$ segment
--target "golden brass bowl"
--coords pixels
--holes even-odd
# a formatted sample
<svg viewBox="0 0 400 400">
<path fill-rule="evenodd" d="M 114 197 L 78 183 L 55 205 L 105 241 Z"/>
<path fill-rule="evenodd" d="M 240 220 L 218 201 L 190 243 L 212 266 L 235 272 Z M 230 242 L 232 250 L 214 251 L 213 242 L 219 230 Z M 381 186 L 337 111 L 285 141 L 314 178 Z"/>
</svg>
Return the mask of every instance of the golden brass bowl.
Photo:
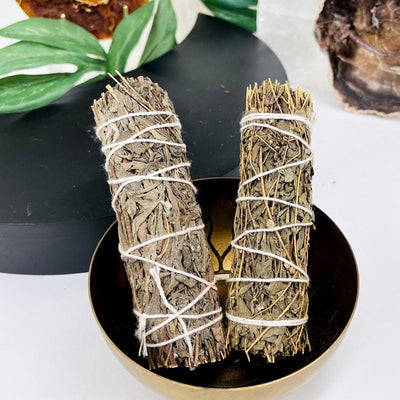
<svg viewBox="0 0 400 400">
<path fill-rule="evenodd" d="M 93 311 L 102 332 L 116 357 L 142 383 L 172 399 L 185 399 L 194 398 L 199 400 L 226 399 L 232 400 L 241 399 L 274 399 L 288 392 L 311 378 L 321 367 L 337 346 L 349 325 L 356 306 L 358 294 L 358 273 L 355 258 L 347 241 L 336 225 L 322 211 L 315 207 L 315 229 L 312 233 L 309 263 L 309 274 L 312 282 L 309 289 L 310 303 L 308 328 L 312 351 L 281 359 L 272 364 L 261 357 L 252 357 L 250 363 L 242 353 L 233 352 L 224 361 L 202 366 L 193 371 L 184 368 L 148 370 L 146 360 L 138 356 L 138 344 L 134 335 L 136 321 L 132 313 L 131 292 L 118 251 L 117 224 L 111 225 L 100 241 L 92 257 L 89 274 L 89 294 Z M 210 250 L 217 276 L 223 277 L 227 275 L 231 254 L 229 243 L 232 238 L 232 228 L 238 179 L 232 178 L 212 178 L 195 181 L 199 191 L 198 200 L 202 208 Z M 221 278 L 219 284 L 220 295 L 224 297 L 224 284 Z"/>
</svg>

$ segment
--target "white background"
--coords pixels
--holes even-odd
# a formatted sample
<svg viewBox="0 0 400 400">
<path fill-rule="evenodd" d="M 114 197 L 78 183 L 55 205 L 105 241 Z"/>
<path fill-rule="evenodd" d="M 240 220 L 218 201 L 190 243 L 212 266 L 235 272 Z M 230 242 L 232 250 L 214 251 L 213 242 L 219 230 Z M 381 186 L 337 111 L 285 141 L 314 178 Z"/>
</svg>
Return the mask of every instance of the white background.
<svg viewBox="0 0 400 400">
<path fill-rule="evenodd" d="M 285 67 L 292 85 L 299 85 L 313 93 L 316 115 L 313 133 L 313 144 L 315 159 L 314 202 L 336 222 L 351 244 L 358 262 L 361 281 L 358 307 L 349 329 L 334 356 L 315 378 L 289 395 L 285 400 L 399 399 L 398 379 L 400 375 L 399 324 L 398 308 L 400 301 L 400 266 L 398 258 L 400 221 L 399 211 L 400 179 L 399 157 L 400 141 L 400 118 L 384 119 L 376 116 L 352 114 L 343 110 L 331 86 L 330 71 L 326 55 L 320 52 L 313 36 L 313 25 L 319 6 L 319 0 L 260 0 L 258 34 L 279 56 Z M 163 399 L 131 376 L 114 358 L 103 339 L 91 312 L 87 292 L 87 273 L 61 276 L 28 276 L 0 274 L 0 399 Z M 3 0 L 0 26 L 4 26 L 24 17 L 14 0 Z"/>
</svg>

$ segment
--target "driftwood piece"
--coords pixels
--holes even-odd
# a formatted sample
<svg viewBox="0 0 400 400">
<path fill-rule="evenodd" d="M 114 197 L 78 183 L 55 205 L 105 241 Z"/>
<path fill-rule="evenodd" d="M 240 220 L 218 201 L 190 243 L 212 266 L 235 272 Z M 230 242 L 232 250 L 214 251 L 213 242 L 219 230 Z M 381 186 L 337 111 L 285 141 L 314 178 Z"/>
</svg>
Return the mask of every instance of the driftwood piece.
<svg viewBox="0 0 400 400">
<path fill-rule="evenodd" d="M 378 2 L 374 0 L 326 0 L 316 21 L 315 32 L 320 47 L 327 50 L 332 70 L 334 87 L 347 108 L 353 111 L 373 113 L 384 116 L 388 116 L 400 113 L 400 2 L 396 0 L 383 0 Z"/>
</svg>

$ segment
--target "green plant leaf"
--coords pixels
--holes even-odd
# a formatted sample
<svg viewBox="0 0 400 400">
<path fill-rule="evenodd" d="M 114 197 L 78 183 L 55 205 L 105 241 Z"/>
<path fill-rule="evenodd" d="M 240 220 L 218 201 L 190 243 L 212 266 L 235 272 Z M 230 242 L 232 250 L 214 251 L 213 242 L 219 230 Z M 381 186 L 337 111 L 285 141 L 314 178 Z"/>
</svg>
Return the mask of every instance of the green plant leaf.
<svg viewBox="0 0 400 400">
<path fill-rule="evenodd" d="M 144 51 L 143 52 L 140 60 L 139 65 L 149 62 L 163 55 L 173 48 L 176 44 L 175 36 L 177 24 L 176 16 L 170 0 L 159 0 L 158 6 Z"/>
<path fill-rule="evenodd" d="M 106 54 L 96 38 L 84 29 L 77 25 L 66 20 L 61 20 L 42 18 L 30 18 L 25 20 L 15 23 L 0 30 L 0 36 L 32 42 L 54 47 L 72 52 L 91 56 L 102 60 L 106 60 Z"/>
<path fill-rule="evenodd" d="M 0 49 L 0 75 L 5 75 L 14 71 L 40 67 L 52 64 L 71 64 L 75 65 L 79 68 L 93 66 L 93 69 L 105 69 L 105 61 L 97 60 L 79 54 L 36 43 L 22 41 Z"/>
<path fill-rule="evenodd" d="M 232 5 L 233 0 L 201 0 L 213 14 L 217 17 L 231 23 L 236 25 L 250 32 L 256 32 L 256 27 L 257 11 L 252 9 L 246 8 L 240 8 Z M 241 0 L 237 3 L 245 3 L 245 0 Z M 247 3 L 255 3 L 250 1 Z"/>
<path fill-rule="evenodd" d="M 144 29 L 151 17 L 153 12 L 155 2 L 151 1 L 143 5 L 121 21 L 114 32 L 112 41 L 107 58 L 107 71 L 114 75 L 116 70 L 121 72 L 125 72 L 126 63 L 131 52 L 138 42 Z"/>
<path fill-rule="evenodd" d="M 85 73 L 90 71 L 86 69 L 74 73 L 64 73 L 41 75 L 21 75 L 11 76 L 0 79 L 0 113 L 10 113 L 27 111 L 42 107 L 50 103 L 60 97 L 71 89 Z"/>
<path fill-rule="evenodd" d="M 215 6 L 226 8 L 247 8 L 257 6 L 258 2 L 258 0 L 202 0 L 204 4 L 205 3 L 211 3 Z"/>
</svg>

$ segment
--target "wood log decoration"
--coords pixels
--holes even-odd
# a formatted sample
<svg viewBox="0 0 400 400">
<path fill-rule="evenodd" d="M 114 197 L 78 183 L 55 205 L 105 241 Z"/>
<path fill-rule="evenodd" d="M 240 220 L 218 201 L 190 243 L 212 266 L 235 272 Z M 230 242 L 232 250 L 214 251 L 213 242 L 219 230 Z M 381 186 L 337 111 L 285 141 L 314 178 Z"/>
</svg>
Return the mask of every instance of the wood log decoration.
<svg viewBox="0 0 400 400">
<path fill-rule="evenodd" d="M 378 2 L 374 0 L 330 0 L 324 2 L 322 9 L 316 21 L 315 34 L 321 48 L 326 49 L 328 53 L 333 75 L 333 84 L 346 108 L 352 111 L 373 113 L 383 116 L 390 116 L 400 113 L 400 4 L 398 0 L 383 0 Z"/>
</svg>

